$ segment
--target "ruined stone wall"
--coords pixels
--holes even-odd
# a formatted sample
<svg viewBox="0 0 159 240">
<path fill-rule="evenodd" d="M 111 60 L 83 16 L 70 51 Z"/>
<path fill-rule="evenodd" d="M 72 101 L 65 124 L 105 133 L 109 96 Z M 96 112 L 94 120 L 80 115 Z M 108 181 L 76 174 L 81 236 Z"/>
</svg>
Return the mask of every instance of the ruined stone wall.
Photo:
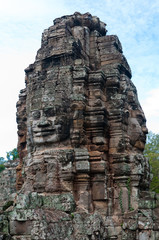
<svg viewBox="0 0 159 240">
<path fill-rule="evenodd" d="M 48 239 L 53 240 L 66 239 L 73 240 L 84 239 L 117 239 L 122 240 L 127 239 L 152 240 L 159 239 L 159 220 L 158 216 L 159 206 L 158 195 L 148 192 L 150 180 L 150 171 L 148 161 L 143 155 L 147 130 L 145 117 L 137 97 L 137 91 L 131 79 L 131 70 L 123 54 L 121 44 L 117 36 L 106 34 L 105 24 L 95 17 L 88 13 L 82 15 L 76 12 L 72 15 L 59 18 L 54 20 L 54 25 L 43 32 L 41 46 L 37 53 L 35 62 L 26 69 L 26 89 L 21 91 L 17 109 L 18 135 L 18 149 L 20 157 L 20 163 L 17 169 L 17 190 L 20 190 L 12 206 L 4 214 L 2 220 L 3 229 L 6 229 L 6 234 L 15 240 Z"/>
<path fill-rule="evenodd" d="M 5 171 L 4 169 L 1 173 L 0 171 L 0 211 L 4 205 L 6 201 L 13 199 L 15 197 L 16 189 L 16 168 L 19 163 L 19 159 L 17 159 L 15 160 L 9 161 L 5 163 Z"/>
</svg>

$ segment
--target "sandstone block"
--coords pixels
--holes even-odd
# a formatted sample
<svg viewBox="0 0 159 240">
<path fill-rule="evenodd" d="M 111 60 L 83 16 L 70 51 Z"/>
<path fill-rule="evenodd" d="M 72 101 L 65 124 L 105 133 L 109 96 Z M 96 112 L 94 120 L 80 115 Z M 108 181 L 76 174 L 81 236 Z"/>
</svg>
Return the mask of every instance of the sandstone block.
<svg viewBox="0 0 159 240">
<path fill-rule="evenodd" d="M 89 161 L 80 161 L 76 162 L 76 171 L 79 172 L 89 172 L 90 170 L 90 165 Z"/>
<path fill-rule="evenodd" d="M 13 235 L 29 235 L 31 232 L 32 227 L 33 223 L 30 221 L 20 221 L 22 222 L 16 221 L 11 221 L 10 224 L 10 234 Z"/>
</svg>

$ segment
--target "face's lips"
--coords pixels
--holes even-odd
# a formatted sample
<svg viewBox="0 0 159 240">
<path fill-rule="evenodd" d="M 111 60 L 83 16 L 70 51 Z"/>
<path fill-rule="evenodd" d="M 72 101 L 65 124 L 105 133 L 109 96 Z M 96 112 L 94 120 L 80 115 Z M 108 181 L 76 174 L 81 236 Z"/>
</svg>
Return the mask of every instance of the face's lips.
<svg viewBox="0 0 159 240">
<path fill-rule="evenodd" d="M 136 142 L 141 142 L 145 143 L 146 141 L 146 135 L 142 135 L 142 133 L 138 138 L 137 136 Z"/>
<path fill-rule="evenodd" d="M 44 137 L 49 135 L 53 135 L 54 133 L 55 132 L 46 131 L 45 132 L 41 132 L 41 136 Z"/>
<path fill-rule="evenodd" d="M 141 141 L 145 143 L 146 141 L 146 136 L 144 137 L 145 136 L 141 137 Z"/>
<path fill-rule="evenodd" d="M 35 137 L 40 137 L 44 136 L 53 135 L 54 134 L 56 129 L 55 128 L 53 129 L 41 129 L 40 132 L 38 128 L 38 130 L 35 130 L 33 131 L 35 135 Z"/>
</svg>

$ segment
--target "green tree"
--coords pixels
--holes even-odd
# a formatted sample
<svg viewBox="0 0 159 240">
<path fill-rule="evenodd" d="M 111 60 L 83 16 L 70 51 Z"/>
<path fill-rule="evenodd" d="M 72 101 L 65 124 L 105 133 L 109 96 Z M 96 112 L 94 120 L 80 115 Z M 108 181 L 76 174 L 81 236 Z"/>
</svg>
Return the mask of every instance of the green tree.
<svg viewBox="0 0 159 240">
<path fill-rule="evenodd" d="M 152 181 L 150 185 L 150 190 L 152 191 L 156 191 L 154 192 L 159 193 L 159 134 L 155 134 L 151 132 L 149 132 L 149 134 L 147 136 L 147 141 L 145 147 L 144 153 L 145 157 L 148 157 L 149 161 L 152 171 L 153 177 Z"/>
<path fill-rule="evenodd" d="M 3 164 L 5 161 L 4 157 L 0 157 L 0 164 Z"/>
<path fill-rule="evenodd" d="M 18 154 L 17 148 L 15 148 L 11 151 L 7 152 L 7 157 L 6 155 L 7 159 L 8 160 L 14 160 L 18 158 L 19 157 Z"/>
<path fill-rule="evenodd" d="M 3 157 L 0 157 L 0 172 L 2 172 L 5 168 L 4 164 L 5 160 Z"/>
<path fill-rule="evenodd" d="M 18 158 L 19 158 L 17 148 L 14 148 L 14 149 L 6 153 L 6 156 L 7 160 L 3 158 L 5 157 L 0 157 L 0 172 L 4 170 L 5 168 L 4 162 L 5 164 L 5 162 L 10 160 L 14 160 Z"/>
<path fill-rule="evenodd" d="M 0 164 L 0 172 L 2 172 L 5 168 L 4 164 Z"/>
</svg>

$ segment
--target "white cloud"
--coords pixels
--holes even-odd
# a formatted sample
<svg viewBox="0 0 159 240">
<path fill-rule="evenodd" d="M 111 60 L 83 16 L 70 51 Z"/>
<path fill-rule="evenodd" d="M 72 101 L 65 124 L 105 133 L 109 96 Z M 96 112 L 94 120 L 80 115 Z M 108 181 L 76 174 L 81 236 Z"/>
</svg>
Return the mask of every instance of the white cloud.
<svg viewBox="0 0 159 240">
<path fill-rule="evenodd" d="M 16 17 L 16 19 L 20 18 L 23 19 L 26 17 L 27 17 L 31 16 L 32 18 L 41 15 L 43 15 L 48 9 L 47 1 L 41 0 L 20 0 L 13 0 L 15 1 L 9 0 L 4 0 L 6 1 L 0 0 L 1 7 L 0 10 L 1 17 L 7 17 L 11 18 L 12 17 Z M 57 3 L 58 5 L 58 2 Z"/>
<path fill-rule="evenodd" d="M 159 56 L 156 54 L 151 54 L 151 50 L 149 54 L 150 55 L 145 56 L 142 54 L 135 52 L 134 56 L 131 56 L 129 63 L 131 67 L 132 71 L 132 80 L 137 88 L 139 96 L 139 99 L 145 99 L 149 90 L 155 88 L 159 88 L 159 81 L 158 83 L 159 75 L 159 70 L 157 62 L 159 61 Z M 143 50 L 144 52 L 144 47 Z"/>
<path fill-rule="evenodd" d="M 34 61 L 34 57 L 32 53 L 21 53 L 13 50 L 11 51 L 10 49 L 10 52 L 2 53 L 0 59 L 1 72 L 0 91 L 0 109 L 1 113 L 0 122 L 0 156 L 6 157 L 6 152 L 12 150 L 13 148 L 17 146 L 17 136 L 16 131 L 17 133 L 16 114 L 16 103 L 18 100 L 19 91 L 25 87 L 24 79 L 25 77 L 24 70 L 28 65 Z"/>
<path fill-rule="evenodd" d="M 142 100 L 142 106 L 145 113 L 146 117 L 148 121 L 147 122 L 149 130 L 150 130 L 155 133 L 159 133 L 159 101 L 159 88 L 155 89 L 153 89 L 148 92 L 147 97 L 143 102 Z"/>
<path fill-rule="evenodd" d="M 55 18 L 60 16 L 64 14 L 71 14 L 71 10 L 72 6 L 70 4 L 68 0 L 17 0 L 0 0 L 0 14 L 3 19 L 12 21 L 16 20 L 25 21 L 23 20 L 30 21 L 37 20 L 40 22 L 39 23 L 48 19 L 51 21 Z M 72 5 L 75 5 L 75 1 L 74 4 Z"/>
</svg>

